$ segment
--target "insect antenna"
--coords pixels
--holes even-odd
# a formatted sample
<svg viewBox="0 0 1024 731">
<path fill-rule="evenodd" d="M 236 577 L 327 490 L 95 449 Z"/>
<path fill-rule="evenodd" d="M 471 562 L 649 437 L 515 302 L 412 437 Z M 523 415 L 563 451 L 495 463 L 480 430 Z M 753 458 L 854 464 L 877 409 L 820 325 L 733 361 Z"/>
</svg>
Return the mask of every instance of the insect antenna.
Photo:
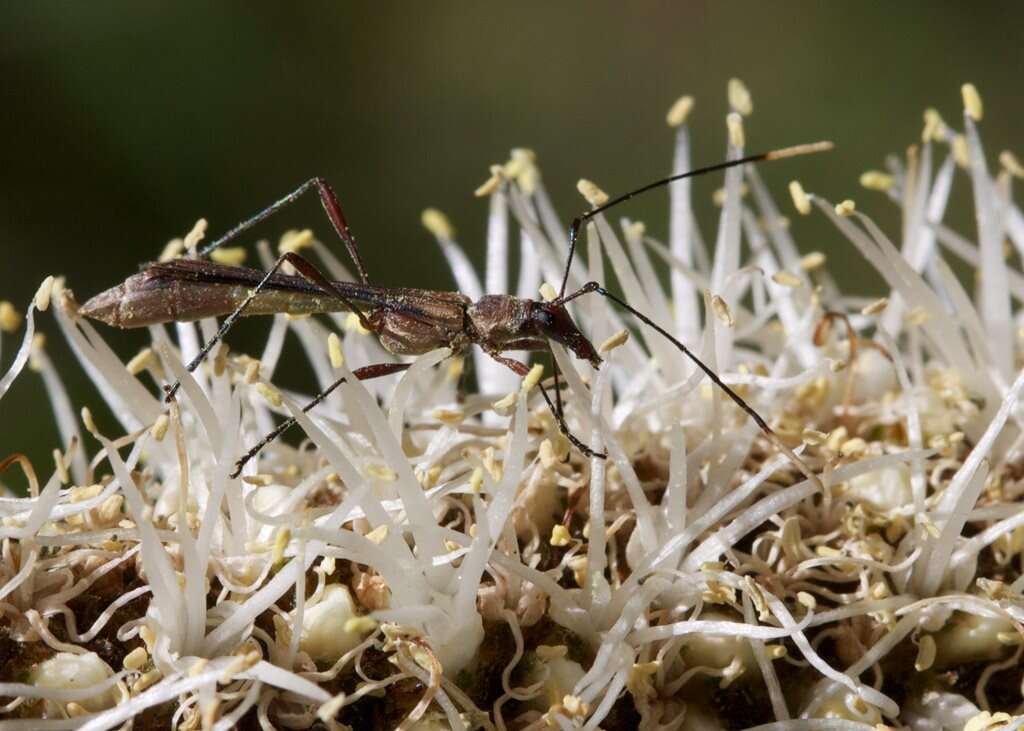
<svg viewBox="0 0 1024 731">
<path fill-rule="evenodd" d="M 650 183 L 614 198 L 580 215 L 573 220 L 569 230 L 569 252 L 561 286 L 559 290 L 559 298 L 564 297 L 575 252 L 579 231 L 585 223 L 599 214 L 635 197 L 654 189 L 665 186 L 676 181 L 738 166 L 743 164 L 781 159 L 831 150 L 834 144 L 827 141 L 819 141 L 746 156 L 738 159 L 726 161 L 680 173 Z"/>
</svg>

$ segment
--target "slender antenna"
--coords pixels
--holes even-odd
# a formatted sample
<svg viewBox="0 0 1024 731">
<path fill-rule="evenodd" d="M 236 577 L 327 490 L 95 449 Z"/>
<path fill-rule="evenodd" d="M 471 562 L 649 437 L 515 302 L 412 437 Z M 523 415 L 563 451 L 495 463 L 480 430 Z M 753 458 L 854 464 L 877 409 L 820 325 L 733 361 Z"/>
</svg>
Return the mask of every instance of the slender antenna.
<svg viewBox="0 0 1024 731">
<path fill-rule="evenodd" d="M 820 141 L 779 149 L 722 162 L 667 177 L 648 184 L 612 199 L 575 218 L 570 226 L 569 235 L 569 253 L 565 270 L 559 293 L 559 298 L 564 297 L 573 260 L 579 231 L 585 222 L 602 213 L 624 202 L 644 193 L 682 179 L 726 169 L 748 163 L 776 160 L 831 150 L 835 146 L 829 141 Z"/>
</svg>

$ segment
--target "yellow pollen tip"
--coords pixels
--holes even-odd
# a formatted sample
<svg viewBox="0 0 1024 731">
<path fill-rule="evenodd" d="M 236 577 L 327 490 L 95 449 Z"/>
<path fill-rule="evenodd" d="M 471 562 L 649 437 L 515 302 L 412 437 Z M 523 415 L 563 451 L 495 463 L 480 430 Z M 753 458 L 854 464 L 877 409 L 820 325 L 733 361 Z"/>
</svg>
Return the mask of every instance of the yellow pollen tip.
<svg viewBox="0 0 1024 731">
<path fill-rule="evenodd" d="M 247 365 L 243 377 L 244 384 L 250 385 L 254 384 L 259 380 L 261 363 L 257 360 L 250 360 Z"/>
<path fill-rule="evenodd" d="M 999 155 L 999 161 L 1003 168 L 1013 176 L 1019 178 L 1024 178 L 1024 168 L 1016 156 L 1010 150 L 1004 150 Z M 0 327 L 2 327 L 2 310 L 3 304 L 0 302 Z"/>
<path fill-rule="evenodd" d="M 0 301 L 0 331 L 11 333 L 15 332 L 20 326 L 22 317 L 10 301 Z"/>
<path fill-rule="evenodd" d="M 449 241 L 454 240 L 455 231 L 446 215 L 437 209 L 431 208 L 426 208 L 421 215 L 421 224 L 436 238 L 442 240 Z"/>
<path fill-rule="evenodd" d="M 55 278 L 51 275 L 46 277 L 40 285 L 34 297 L 34 303 L 37 310 L 41 312 L 47 310 L 49 306 Z"/>
<path fill-rule="evenodd" d="M 307 228 L 302 230 L 289 230 L 284 233 L 280 239 L 278 249 L 280 254 L 289 252 L 294 253 L 298 252 L 313 245 L 314 238 L 312 230 Z"/>
<path fill-rule="evenodd" d="M 246 261 L 247 253 L 245 247 L 222 247 L 214 250 L 210 253 L 210 258 L 215 262 L 232 266 L 239 266 Z"/>
<path fill-rule="evenodd" d="M 622 329 L 602 342 L 598 350 L 600 354 L 605 354 L 621 346 L 627 342 L 629 338 L 629 330 Z"/>
<path fill-rule="evenodd" d="M 201 218 L 196 221 L 193 227 L 183 240 L 183 244 L 184 248 L 190 250 L 194 249 L 205 236 L 208 225 L 206 218 Z"/>
<path fill-rule="evenodd" d="M 886 309 L 889 302 L 888 298 L 881 298 L 861 309 L 861 313 L 866 316 L 872 316 L 880 313 Z"/>
<path fill-rule="evenodd" d="M 837 215 L 848 217 L 854 213 L 855 209 L 855 202 L 849 198 L 835 205 L 835 211 Z"/>
<path fill-rule="evenodd" d="M 826 263 L 826 255 L 818 250 L 807 254 L 800 259 L 800 268 L 805 271 L 812 271 L 821 267 Z"/>
<path fill-rule="evenodd" d="M 88 407 L 83 407 L 80 412 L 83 423 L 86 428 L 91 434 L 96 435 L 98 431 L 94 420 L 91 411 Z"/>
<path fill-rule="evenodd" d="M 484 477 L 484 471 L 482 467 L 476 467 L 471 476 L 469 484 L 470 490 L 473 494 L 479 494 L 483 485 Z"/>
<path fill-rule="evenodd" d="M 918 672 L 922 672 L 931 668 L 936 658 L 936 642 L 932 636 L 927 634 L 920 637 L 918 645 L 918 651 L 914 666 Z"/>
<path fill-rule="evenodd" d="M 516 402 L 517 395 L 513 392 L 508 394 L 497 401 L 493 402 L 492 407 L 499 414 L 507 412 Z"/>
<path fill-rule="evenodd" d="M 609 201 L 609 197 L 603 190 L 590 180 L 584 179 L 580 179 L 577 183 L 577 190 L 592 207 L 598 207 L 605 204 Z"/>
<path fill-rule="evenodd" d="M 789 191 L 795 207 L 798 212 L 802 215 L 809 215 L 811 211 L 811 205 L 810 198 L 804 190 L 800 182 L 795 180 L 790 182 L 789 187 Z"/>
<path fill-rule="evenodd" d="M 475 197 L 487 197 L 494 193 L 499 187 L 504 179 L 504 175 L 502 166 L 496 165 L 492 165 L 490 169 L 491 173 L 490 177 L 483 183 L 475 189 L 473 193 Z"/>
<path fill-rule="evenodd" d="M 691 112 L 695 103 L 694 97 L 690 95 L 684 95 L 674 102 L 666 114 L 666 121 L 669 126 L 674 128 L 683 125 Z"/>
<path fill-rule="evenodd" d="M 169 426 L 169 419 L 168 414 L 162 413 L 156 420 L 151 428 L 151 434 L 155 440 L 159 442 L 162 441 L 166 434 Z"/>
<path fill-rule="evenodd" d="M 283 399 L 279 391 L 267 384 L 258 382 L 257 387 L 258 392 L 263 396 L 266 401 L 275 407 L 280 408 L 283 403 Z"/>
<path fill-rule="evenodd" d="M 357 332 L 364 335 L 369 334 L 371 331 L 365 328 L 356 313 L 349 313 L 345 323 L 345 329 L 350 332 Z"/>
<path fill-rule="evenodd" d="M 778 285 L 794 289 L 802 286 L 803 280 L 795 274 L 784 270 L 781 270 L 772 275 L 772 280 Z"/>
<path fill-rule="evenodd" d="M 345 621 L 344 628 L 344 632 L 353 634 L 366 635 L 374 631 L 378 626 L 377 621 L 370 617 L 366 616 L 356 616 Z"/>
<path fill-rule="evenodd" d="M 557 298 L 557 291 L 553 285 L 545 281 L 538 290 L 544 300 L 549 302 Z"/>
<path fill-rule="evenodd" d="M 860 177 L 859 180 L 861 186 L 869 190 L 884 191 L 889 190 L 894 184 L 894 180 L 892 176 L 884 172 L 873 170 L 864 172 Z"/>
<path fill-rule="evenodd" d="M 521 389 L 523 393 L 529 393 L 540 381 L 544 372 L 544 366 L 540 364 L 536 364 L 531 368 L 529 372 L 524 378 L 522 382 Z"/>
<path fill-rule="evenodd" d="M 711 302 L 712 309 L 717 318 L 728 328 L 732 328 L 734 324 L 734 319 L 727 302 L 720 295 L 712 295 Z"/>
<path fill-rule="evenodd" d="M 332 368 L 339 369 L 343 366 L 345 361 L 340 339 L 337 334 L 332 332 L 328 336 L 327 342 L 328 344 L 328 353 Z"/>
<path fill-rule="evenodd" d="M 727 90 L 728 101 L 731 108 L 736 112 L 744 116 L 749 116 L 753 110 L 752 98 L 748 89 L 744 83 L 738 78 L 732 78 L 728 81 Z"/>
<path fill-rule="evenodd" d="M 981 98 L 974 84 L 970 83 L 964 83 L 961 88 L 965 114 L 976 122 L 980 122 L 983 117 L 983 107 Z"/>
<path fill-rule="evenodd" d="M 184 240 L 177 238 L 168 242 L 164 247 L 158 257 L 158 262 L 165 262 L 170 261 L 181 256 L 184 251 Z"/>
<path fill-rule="evenodd" d="M 571 542 L 571 537 L 566 527 L 560 523 L 553 526 L 549 543 L 553 546 L 558 547 L 563 547 L 567 545 Z"/>
</svg>

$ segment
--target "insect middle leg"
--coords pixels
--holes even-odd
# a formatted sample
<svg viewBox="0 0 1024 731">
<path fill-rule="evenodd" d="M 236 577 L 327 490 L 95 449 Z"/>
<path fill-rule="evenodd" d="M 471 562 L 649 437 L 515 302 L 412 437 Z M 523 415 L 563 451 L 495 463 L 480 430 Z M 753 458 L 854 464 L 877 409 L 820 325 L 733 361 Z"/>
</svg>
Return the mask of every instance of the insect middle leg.
<svg viewBox="0 0 1024 731">
<path fill-rule="evenodd" d="M 323 207 L 336 233 L 343 242 L 363 284 L 369 284 L 369 279 L 355 241 L 334 191 L 324 179 L 316 177 L 305 182 L 296 189 L 250 218 L 240 223 L 212 243 L 204 247 L 198 252 L 200 256 L 206 256 L 211 252 L 272 215 L 283 208 L 293 203 L 306 192 L 315 188 L 318 192 Z"/>
<path fill-rule="evenodd" d="M 289 417 L 265 436 L 235 463 L 235 469 L 229 476 L 234 479 L 240 474 L 245 465 L 263 449 L 297 422 L 296 417 Z M 368 380 L 385 376 L 406 370 L 412 365 L 407 363 L 382 363 L 358 368 L 351 373 L 358 380 Z M 301 408 L 302 412 L 306 413 L 322 402 L 335 390 L 342 384 L 347 382 L 347 377 L 342 377 L 330 385 Z"/>
</svg>

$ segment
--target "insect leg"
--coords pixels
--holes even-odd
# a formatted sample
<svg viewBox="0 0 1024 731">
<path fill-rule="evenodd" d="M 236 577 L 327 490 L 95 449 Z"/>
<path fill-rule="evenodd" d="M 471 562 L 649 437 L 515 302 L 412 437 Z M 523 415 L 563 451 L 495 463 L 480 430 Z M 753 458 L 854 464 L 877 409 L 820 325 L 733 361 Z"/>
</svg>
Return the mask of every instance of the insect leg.
<svg viewBox="0 0 1024 731">
<path fill-rule="evenodd" d="M 269 444 L 296 423 L 295 417 L 289 417 L 282 422 L 242 456 L 235 464 L 235 468 L 229 477 L 234 478 L 238 476 L 246 464 Z M 405 363 L 381 363 L 359 368 L 353 371 L 352 375 L 358 380 L 368 380 L 389 375 L 408 369 L 412 365 Z M 302 407 L 302 412 L 306 413 L 326 399 L 334 390 L 347 381 L 347 377 L 342 377 L 315 396 L 312 400 Z"/>
<path fill-rule="evenodd" d="M 560 401 L 558 408 L 553 402 L 542 383 L 537 385 L 540 390 L 563 435 L 582 453 L 588 457 L 596 457 L 604 459 L 608 456 L 604 453 L 597 452 L 578 439 L 569 428 L 562 413 Z M 488 351 L 488 355 L 520 376 L 526 376 L 529 372 L 529 367 L 517 360 L 503 356 L 499 353 Z M 556 377 L 556 389 L 557 387 L 557 375 Z"/>
<path fill-rule="evenodd" d="M 335 231 L 344 244 L 355 265 L 362 284 L 368 284 L 368 277 L 365 267 L 359 254 L 357 246 L 333 189 L 324 179 L 317 177 L 305 182 L 292 192 L 272 204 L 255 215 L 237 225 L 222 236 L 199 251 L 199 256 L 206 256 L 211 252 L 295 201 L 309 190 L 315 188 L 318 192 L 323 207 Z"/>
<path fill-rule="evenodd" d="M 290 263 L 299 274 L 318 287 L 327 295 L 341 300 L 356 314 L 364 328 L 372 331 L 373 327 L 368 318 L 356 304 L 337 290 L 334 286 L 314 265 L 297 253 L 286 252 L 281 255 L 259 283 L 248 294 L 242 302 L 222 323 L 214 337 L 204 344 L 199 352 L 186 368 L 190 372 L 194 371 L 207 356 L 215 344 L 221 340 L 254 299 L 263 289 L 276 271 L 286 262 Z M 180 379 L 166 390 L 165 402 L 172 400 L 180 387 Z"/>
<path fill-rule="evenodd" d="M 553 301 L 562 305 L 585 294 L 595 292 L 617 304 L 664 337 L 701 369 L 715 385 L 719 387 L 725 394 L 751 418 L 770 441 L 817 487 L 824 492 L 824 487 L 819 478 L 802 459 L 785 444 L 758 413 L 750 405 L 689 349 L 677 339 L 645 315 L 631 306 L 596 282 L 591 281 L 572 294 Z"/>
</svg>

